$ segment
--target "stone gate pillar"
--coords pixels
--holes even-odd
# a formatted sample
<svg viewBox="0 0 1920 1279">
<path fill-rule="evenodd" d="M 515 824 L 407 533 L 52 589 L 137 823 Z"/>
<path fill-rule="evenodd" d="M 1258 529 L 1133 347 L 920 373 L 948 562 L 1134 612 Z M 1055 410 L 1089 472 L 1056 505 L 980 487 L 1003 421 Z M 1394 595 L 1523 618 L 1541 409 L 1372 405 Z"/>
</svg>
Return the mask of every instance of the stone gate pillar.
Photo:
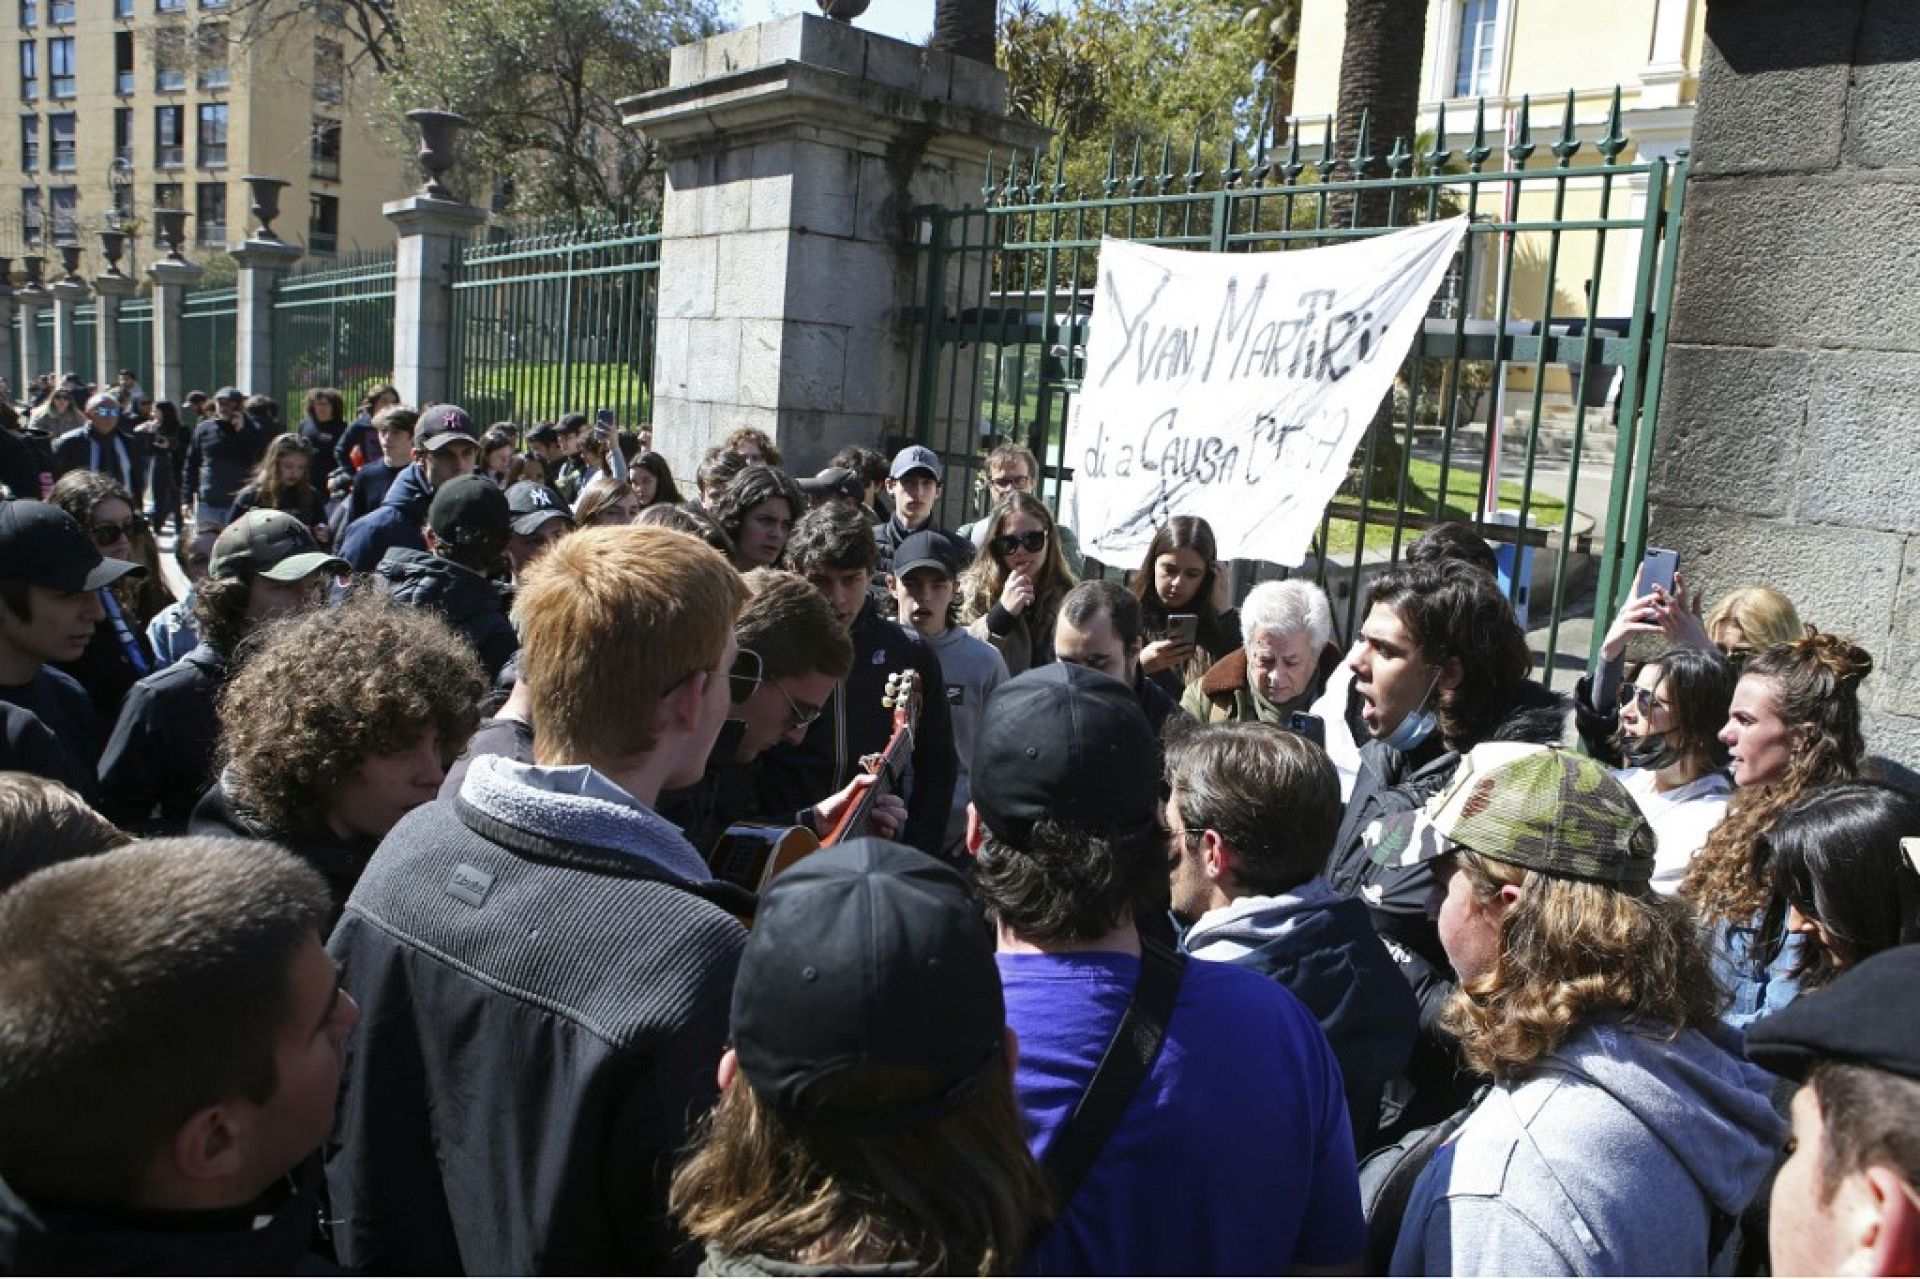
<svg viewBox="0 0 1920 1279">
<path fill-rule="evenodd" d="M 669 87 L 624 101 L 627 122 L 662 147 L 667 159 L 654 390 L 655 442 L 679 475 L 690 479 L 703 451 L 738 426 L 758 426 L 774 436 L 797 474 L 810 472 L 846 443 L 880 446 L 903 427 L 917 261 L 910 212 L 916 205 L 978 203 L 988 152 L 1045 145 L 1047 131 L 1007 116 L 1005 77 L 996 69 L 807 14 L 796 14 L 673 50 Z"/>
<path fill-rule="evenodd" d="M 1679 550 L 1682 570 L 1714 599 L 1736 586 L 1761 582 L 1786 592 L 1804 620 L 1853 638 L 1872 653 L 1876 672 L 1863 686 L 1869 752 L 1920 766 L 1920 432 L 1920 297 L 1911 267 L 1920 260 L 1920 8 L 1894 0 L 1836 0 L 1828 4 L 1715 0 L 1708 5 L 1693 154 L 1661 399 L 1648 542 Z"/>
<path fill-rule="evenodd" d="M 203 269 L 197 264 L 169 257 L 152 263 L 147 270 L 152 283 L 153 316 L 152 331 L 153 353 L 153 386 L 148 388 L 155 399 L 168 399 L 180 405 L 188 389 L 184 377 L 184 328 L 182 319 L 185 294 L 202 277 Z M 205 388 L 210 396 L 216 388 Z"/>
</svg>

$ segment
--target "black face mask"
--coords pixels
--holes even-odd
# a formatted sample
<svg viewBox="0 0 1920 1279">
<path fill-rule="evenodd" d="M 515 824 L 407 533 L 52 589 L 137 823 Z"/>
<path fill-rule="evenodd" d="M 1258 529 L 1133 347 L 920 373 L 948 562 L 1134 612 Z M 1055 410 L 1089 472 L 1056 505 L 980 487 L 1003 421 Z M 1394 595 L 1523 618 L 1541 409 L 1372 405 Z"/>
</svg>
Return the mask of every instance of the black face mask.
<svg viewBox="0 0 1920 1279">
<path fill-rule="evenodd" d="M 1657 771 L 1678 764 L 1684 757 L 1684 752 L 1674 746 L 1667 733 L 1652 733 L 1637 739 L 1628 737 L 1623 734 L 1619 742 L 1620 752 L 1625 766 L 1650 771 Z"/>
</svg>

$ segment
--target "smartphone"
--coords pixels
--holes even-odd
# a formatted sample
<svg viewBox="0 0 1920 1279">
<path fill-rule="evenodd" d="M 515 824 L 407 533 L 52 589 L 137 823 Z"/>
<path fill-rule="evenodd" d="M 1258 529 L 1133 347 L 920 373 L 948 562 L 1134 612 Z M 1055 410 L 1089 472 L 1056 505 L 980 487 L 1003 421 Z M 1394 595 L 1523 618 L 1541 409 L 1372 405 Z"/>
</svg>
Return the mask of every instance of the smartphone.
<svg viewBox="0 0 1920 1279">
<path fill-rule="evenodd" d="M 1297 712 L 1289 717 L 1288 729 L 1308 739 L 1324 749 L 1325 745 L 1325 731 L 1324 720 L 1320 716 Z"/>
<path fill-rule="evenodd" d="M 1678 562 L 1678 551 L 1656 547 L 1648 547 L 1645 553 L 1639 591 L 1641 595 L 1651 594 L 1656 586 L 1669 594 L 1673 591 Z"/>
<path fill-rule="evenodd" d="M 1167 638 L 1179 644 L 1190 645 L 1197 643 L 1199 617 L 1194 614 L 1171 614 L 1168 618 Z"/>
</svg>

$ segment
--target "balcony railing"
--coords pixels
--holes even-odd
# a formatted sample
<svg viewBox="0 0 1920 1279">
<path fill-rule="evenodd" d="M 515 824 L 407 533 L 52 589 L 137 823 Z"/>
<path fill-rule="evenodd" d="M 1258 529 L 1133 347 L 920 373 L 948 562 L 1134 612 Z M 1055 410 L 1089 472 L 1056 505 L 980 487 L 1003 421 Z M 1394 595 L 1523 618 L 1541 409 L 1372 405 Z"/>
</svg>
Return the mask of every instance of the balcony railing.
<svg viewBox="0 0 1920 1279">
<path fill-rule="evenodd" d="M 56 100 L 65 100 L 73 98 L 76 92 L 76 76 L 53 76 L 51 82 L 51 97 Z"/>
<path fill-rule="evenodd" d="M 57 25 L 72 25 L 76 20 L 76 6 L 73 0 L 53 0 L 49 8 L 51 22 Z"/>
<path fill-rule="evenodd" d="M 135 73 L 131 71 L 121 71 L 116 73 L 116 94 L 122 96 L 129 95 L 135 92 Z"/>
<path fill-rule="evenodd" d="M 157 150 L 155 168 L 165 170 L 177 170 L 184 167 L 184 148 L 180 146 L 159 146 Z"/>
<path fill-rule="evenodd" d="M 75 148 L 70 144 L 65 147 L 56 146 L 53 150 L 51 168 L 53 172 L 74 172 L 77 166 Z"/>
<path fill-rule="evenodd" d="M 335 255 L 338 249 L 338 233 L 309 230 L 307 247 L 310 253 L 322 255 Z"/>
<path fill-rule="evenodd" d="M 199 87 L 204 90 L 224 90 L 230 86 L 231 78 L 229 68 L 224 67 L 202 69 L 199 76 Z"/>
</svg>

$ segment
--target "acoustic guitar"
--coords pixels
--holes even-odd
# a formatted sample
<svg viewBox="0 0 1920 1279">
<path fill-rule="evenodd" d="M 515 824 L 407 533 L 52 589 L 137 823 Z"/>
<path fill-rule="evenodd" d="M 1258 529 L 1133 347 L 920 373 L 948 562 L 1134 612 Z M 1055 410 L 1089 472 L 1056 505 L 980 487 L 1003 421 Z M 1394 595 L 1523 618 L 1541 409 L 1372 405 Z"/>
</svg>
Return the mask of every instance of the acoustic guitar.
<svg viewBox="0 0 1920 1279">
<path fill-rule="evenodd" d="M 822 840 L 810 827 L 741 823 L 728 827 L 708 858 L 715 876 L 759 894 L 782 871 L 821 848 L 870 834 L 871 813 L 882 794 L 897 793 L 912 753 L 922 695 L 918 671 L 908 670 L 889 674 L 881 705 L 892 711 L 892 733 L 883 751 L 861 761 L 863 772 L 873 775 L 874 781 L 862 784 L 831 832 Z"/>
</svg>

